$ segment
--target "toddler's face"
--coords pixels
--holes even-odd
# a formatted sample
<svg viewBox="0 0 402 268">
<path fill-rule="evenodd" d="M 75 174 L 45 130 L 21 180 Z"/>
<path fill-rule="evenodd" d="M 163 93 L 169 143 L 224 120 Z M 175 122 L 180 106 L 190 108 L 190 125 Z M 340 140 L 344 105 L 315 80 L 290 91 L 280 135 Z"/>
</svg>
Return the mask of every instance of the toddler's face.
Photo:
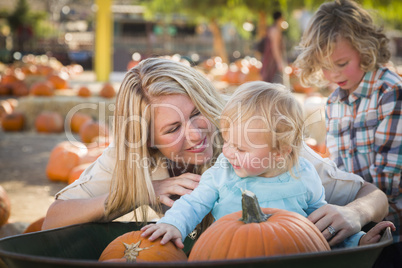
<svg viewBox="0 0 402 268">
<path fill-rule="evenodd" d="M 331 62 L 333 63 L 333 67 L 329 69 L 323 68 L 322 69 L 325 78 L 329 81 L 336 84 L 341 88 L 349 91 L 349 93 L 353 92 L 357 88 L 361 81 L 365 73 L 360 67 L 360 54 L 352 45 L 346 38 L 338 37 L 336 42 L 334 46 L 334 50 L 330 58 L 330 62 L 326 62 L 329 64 Z"/>
<path fill-rule="evenodd" d="M 224 142 L 223 153 L 233 167 L 236 174 L 240 177 L 256 176 L 271 177 L 275 175 L 276 165 L 280 164 L 275 161 L 275 152 L 270 145 L 269 136 L 260 119 L 255 120 L 248 120 L 242 123 L 233 123 L 226 129 L 222 130 Z"/>
</svg>

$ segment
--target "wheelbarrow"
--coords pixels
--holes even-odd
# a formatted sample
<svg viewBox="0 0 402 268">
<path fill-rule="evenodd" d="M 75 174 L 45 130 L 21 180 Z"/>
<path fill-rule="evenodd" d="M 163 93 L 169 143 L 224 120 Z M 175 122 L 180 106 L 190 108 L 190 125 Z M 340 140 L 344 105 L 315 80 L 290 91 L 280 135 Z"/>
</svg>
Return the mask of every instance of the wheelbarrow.
<svg viewBox="0 0 402 268">
<path fill-rule="evenodd" d="M 302 267 L 315 268 L 348 267 L 363 268 L 372 267 L 383 249 L 392 243 L 392 237 L 389 228 L 385 232 L 379 242 L 375 244 L 353 248 L 337 249 L 327 252 L 305 253 L 288 255 L 229 260 L 193 262 L 170 262 L 160 263 L 156 262 L 140 263 L 110 263 L 97 261 L 102 252 L 111 241 L 124 233 L 140 229 L 142 225 L 132 222 L 112 222 L 110 223 L 91 223 L 75 225 L 49 230 L 32 233 L 17 235 L 0 239 L 0 257 L 9 268 L 46 268 L 63 267 L 67 268 L 80 267 L 169 267 L 228 267 L 232 268 L 239 267 L 269 267 L 273 268 L 280 267 Z M 184 252 L 189 253 L 194 241 L 186 237 Z"/>
</svg>

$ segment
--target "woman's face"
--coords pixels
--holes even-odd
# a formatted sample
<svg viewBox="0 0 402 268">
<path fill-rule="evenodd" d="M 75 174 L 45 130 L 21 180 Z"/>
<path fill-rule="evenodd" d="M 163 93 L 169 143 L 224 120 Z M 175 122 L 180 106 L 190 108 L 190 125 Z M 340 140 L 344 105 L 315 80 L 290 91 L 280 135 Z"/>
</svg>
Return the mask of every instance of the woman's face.
<svg viewBox="0 0 402 268">
<path fill-rule="evenodd" d="M 353 92 L 357 88 L 361 81 L 365 73 L 360 67 L 360 55 L 358 51 L 353 47 L 349 41 L 342 37 L 338 37 L 334 47 L 334 50 L 330 58 L 335 67 L 328 69 L 322 68 L 323 73 L 325 78 L 329 81 L 336 84 L 341 88 L 349 91 L 349 93 Z"/>
<path fill-rule="evenodd" d="M 199 165 L 203 164 L 212 158 L 213 154 L 213 135 L 216 129 L 212 123 L 198 111 L 191 100 L 187 95 L 176 94 L 161 97 L 157 97 L 152 105 L 152 109 L 150 146 L 157 147 L 163 155 L 175 162 L 187 165 L 192 164 Z"/>
</svg>

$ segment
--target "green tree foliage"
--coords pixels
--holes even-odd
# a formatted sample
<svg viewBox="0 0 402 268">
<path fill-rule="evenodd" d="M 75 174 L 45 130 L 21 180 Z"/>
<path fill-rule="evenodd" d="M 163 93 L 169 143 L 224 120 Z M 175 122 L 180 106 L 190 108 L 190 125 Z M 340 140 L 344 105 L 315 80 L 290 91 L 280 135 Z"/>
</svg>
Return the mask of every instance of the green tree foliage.
<svg viewBox="0 0 402 268">
<path fill-rule="evenodd" d="M 213 35 L 214 39 L 214 50 L 215 54 L 221 57 L 224 62 L 228 62 L 228 58 L 221 30 L 222 24 L 229 22 L 232 18 L 233 10 L 236 9 L 236 4 L 238 4 L 239 0 L 177 0 L 168 1 L 160 0 L 152 0 L 145 4 L 148 7 L 147 18 L 157 18 L 160 13 L 166 14 L 170 15 L 170 20 L 177 14 L 185 15 L 188 21 L 188 22 L 199 23 L 207 23 Z"/>
<path fill-rule="evenodd" d="M 228 0 L 172 0 L 168 1 L 162 0 L 150 0 L 145 2 L 148 9 L 148 18 L 163 17 L 159 14 L 169 14 L 171 19 L 180 14 L 186 16 L 188 22 L 195 23 L 207 23 L 214 36 L 214 46 L 215 54 L 227 60 L 226 52 L 224 49 L 224 42 L 219 28 L 226 23 L 230 23 L 235 26 L 243 38 L 250 39 L 259 40 L 265 35 L 266 29 L 272 21 L 271 14 L 275 11 L 281 11 L 289 23 L 289 28 L 285 33 L 290 46 L 297 44 L 300 38 L 301 34 L 298 22 L 294 17 L 294 11 L 303 9 L 314 13 L 325 0 Z M 384 24 L 385 28 L 402 29 L 402 1 L 390 0 L 357 0 L 364 8 L 374 10 L 380 16 L 376 19 L 380 25 Z M 253 33 L 244 31 L 243 26 L 244 21 L 253 23 L 256 29 Z"/>
</svg>

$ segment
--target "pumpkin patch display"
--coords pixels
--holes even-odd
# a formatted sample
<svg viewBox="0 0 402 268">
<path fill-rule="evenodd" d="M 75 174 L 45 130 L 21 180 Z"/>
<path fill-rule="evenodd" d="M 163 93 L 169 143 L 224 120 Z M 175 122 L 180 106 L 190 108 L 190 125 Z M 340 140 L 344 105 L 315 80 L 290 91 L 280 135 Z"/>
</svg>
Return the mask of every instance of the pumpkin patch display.
<svg viewBox="0 0 402 268">
<path fill-rule="evenodd" d="M 65 141 L 55 146 L 51 152 L 48 163 L 46 169 L 46 174 L 48 178 L 52 181 L 57 181 L 68 182 L 69 175 L 73 168 L 79 165 L 81 157 L 85 156 L 88 150 L 84 144 L 79 142 Z"/>
<path fill-rule="evenodd" d="M 297 213 L 279 209 L 271 208 L 260 208 L 255 194 L 247 190 L 242 193 L 242 211 L 237 212 L 224 216 L 215 222 L 202 234 L 193 247 L 189 257 L 189 261 L 200 261 L 213 260 L 246 258 L 266 256 L 283 255 L 310 252 L 329 251 L 330 248 L 326 240 L 316 226 L 306 218 Z"/>
<path fill-rule="evenodd" d="M 149 241 L 148 239 L 141 237 L 142 231 L 132 231 L 118 237 L 114 240 L 105 248 L 98 261 L 119 262 L 127 262 L 131 263 L 136 262 L 163 262 L 186 261 L 187 257 L 183 251 L 175 246 L 171 241 L 162 246 L 160 243 L 161 238 L 154 241 Z"/>
<path fill-rule="evenodd" d="M 9 198 L 4 188 L 0 185 L 0 226 L 4 225 L 8 221 L 10 214 L 11 210 L 11 206 Z"/>
</svg>

